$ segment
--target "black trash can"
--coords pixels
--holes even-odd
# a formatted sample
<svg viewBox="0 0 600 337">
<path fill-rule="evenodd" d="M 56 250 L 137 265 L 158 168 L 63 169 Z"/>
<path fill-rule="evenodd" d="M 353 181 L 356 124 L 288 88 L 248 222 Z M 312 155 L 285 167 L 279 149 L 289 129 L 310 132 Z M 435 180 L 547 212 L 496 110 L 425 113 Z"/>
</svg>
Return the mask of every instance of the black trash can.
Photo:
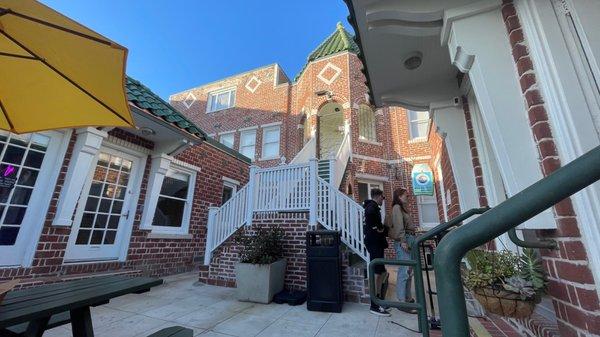
<svg viewBox="0 0 600 337">
<path fill-rule="evenodd" d="M 320 230 L 307 232 L 306 242 L 307 282 L 307 309 L 311 311 L 336 312 L 341 312 L 343 303 L 342 276 L 342 263 L 340 245 L 340 233 L 337 231 Z"/>
</svg>

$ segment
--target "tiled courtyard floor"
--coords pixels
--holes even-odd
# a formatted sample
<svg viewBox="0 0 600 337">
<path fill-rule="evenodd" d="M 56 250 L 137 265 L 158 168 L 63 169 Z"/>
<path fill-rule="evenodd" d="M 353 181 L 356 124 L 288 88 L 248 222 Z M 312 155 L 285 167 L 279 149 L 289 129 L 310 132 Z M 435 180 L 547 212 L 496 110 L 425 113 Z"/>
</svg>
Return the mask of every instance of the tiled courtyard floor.
<svg viewBox="0 0 600 337">
<path fill-rule="evenodd" d="M 92 309 L 92 318 L 96 337 L 131 337 L 146 336 L 168 326 L 179 325 L 192 328 L 195 336 L 217 337 L 238 336 L 326 336 L 330 337 L 373 336 L 391 337 L 398 336 L 421 336 L 391 322 L 395 322 L 416 329 L 417 322 L 416 315 L 410 315 L 391 308 L 392 317 L 380 318 L 369 313 L 368 305 L 345 303 L 342 313 L 336 314 L 306 311 L 306 305 L 294 306 L 274 304 L 265 305 L 236 301 L 234 289 L 203 285 L 197 282 L 197 273 L 191 273 L 166 278 L 163 286 L 153 288 L 150 292 L 138 295 L 132 294 L 113 299 L 110 303 Z M 45 332 L 44 337 L 71 337 L 71 328 L 69 324 Z"/>
</svg>

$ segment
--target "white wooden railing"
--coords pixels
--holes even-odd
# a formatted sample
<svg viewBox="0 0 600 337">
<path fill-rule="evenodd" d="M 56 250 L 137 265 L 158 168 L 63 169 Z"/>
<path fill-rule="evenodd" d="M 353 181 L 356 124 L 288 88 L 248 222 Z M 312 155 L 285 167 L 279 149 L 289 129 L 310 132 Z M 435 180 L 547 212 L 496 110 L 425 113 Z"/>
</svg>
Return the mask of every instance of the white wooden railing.
<svg viewBox="0 0 600 337">
<path fill-rule="evenodd" d="M 368 262 L 368 254 L 364 245 L 363 228 L 364 211 L 363 207 L 352 199 L 341 192 L 331 184 L 320 178 L 317 178 L 317 218 L 318 222 L 328 229 L 339 231 L 341 235 L 341 240 L 364 260 Z"/>
<path fill-rule="evenodd" d="M 210 207 L 208 212 L 207 231 L 204 264 L 209 265 L 213 251 L 233 234 L 236 230 L 244 225 L 247 216 L 248 184 L 235 193 L 231 198 L 220 207 Z"/>
<path fill-rule="evenodd" d="M 317 176 L 317 160 L 313 157 L 308 163 L 290 164 L 264 169 L 252 166 L 250 170 L 249 182 L 220 207 L 209 207 L 207 227 L 207 239 L 205 255 L 205 264 L 209 264 L 214 250 L 245 224 L 250 225 L 255 214 L 273 214 L 281 212 L 308 212 L 309 226 L 313 228 L 319 223 L 328 229 L 340 231 L 342 241 L 363 259 L 367 260 L 367 253 L 364 245 L 363 234 L 363 225 L 364 212 L 362 206 L 338 190 L 340 182 L 336 180 L 331 184 Z M 344 169 L 348 159 L 344 163 Z"/>
<path fill-rule="evenodd" d="M 280 211 L 284 212 L 301 211 L 306 211 L 310 209 L 310 163 L 300 163 L 256 170 L 256 174 L 254 178 L 255 189 L 253 207 L 254 212 L 261 212 Z"/>
<path fill-rule="evenodd" d="M 291 164 L 302 163 L 307 163 L 311 158 L 315 158 L 316 156 L 316 136 L 312 136 L 305 144 L 303 147 L 290 162 Z"/>
<path fill-rule="evenodd" d="M 333 186 L 339 188 L 345 172 L 347 164 L 350 158 L 352 152 L 351 145 L 351 141 L 350 132 L 345 132 L 343 140 L 334 159 L 335 160 L 332 164 L 331 170 L 332 174 L 330 180 Z"/>
</svg>

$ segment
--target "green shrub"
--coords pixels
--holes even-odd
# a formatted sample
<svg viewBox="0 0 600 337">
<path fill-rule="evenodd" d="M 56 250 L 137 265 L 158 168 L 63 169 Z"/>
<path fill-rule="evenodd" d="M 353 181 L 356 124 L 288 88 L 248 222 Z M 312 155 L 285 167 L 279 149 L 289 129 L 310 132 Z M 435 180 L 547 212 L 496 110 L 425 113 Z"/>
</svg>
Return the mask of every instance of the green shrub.
<svg viewBox="0 0 600 337">
<path fill-rule="evenodd" d="M 279 226 L 269 227 L 260 226 L 253 232 L 239 231 L 234 238 L 235 243 L 239 244 L 241 249 L 240 256 L 241 263 L 262 264 L 270 264 L 278 260 L 283 257 L 283 241 L 285 237 L 284 231 Z"/>
<path fill-rule="evenodd" d="M 538 299 L 545 290 L 547 285 L 545 274 L 539 256 L 531 249 L 525 248 L 520 256 L 508 251 L 486 251 L 479 249 L 469 251 L 465 257 L 468 263 L 468 268 L 463 270 L 463 280 L 468 289 L 472 289 L 488 287 L 505 290 L 519 294 L 524 299 L 534 298 Z"/>
</svg>

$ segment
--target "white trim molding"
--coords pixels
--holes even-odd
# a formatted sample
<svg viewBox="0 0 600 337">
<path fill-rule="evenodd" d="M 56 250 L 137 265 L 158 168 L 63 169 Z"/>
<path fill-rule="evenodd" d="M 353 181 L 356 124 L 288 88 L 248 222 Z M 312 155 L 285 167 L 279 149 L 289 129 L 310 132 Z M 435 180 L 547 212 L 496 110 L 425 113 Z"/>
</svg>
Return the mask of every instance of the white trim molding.
<svg viewBox="0 0 600 337">
<path fill-rule="evenodd" d="M 382 176 L 364 173 L 357 173 L 355 177 L 359 180 L 366 180 L 384 182 L 389 182 L 389 177 Z"/>
<path fill-rule="evenodd" d="M 67 227 L 71 226 L 73 222 L 72 218 L 79 198 L 96 157 L 103 142 L 108 136 L 107 132 L 91 127 L 76 129 L 77 140 L 76 139 L 67 171 L 64 184 L 61 191 L 57 205 L 56 213 L 52 223 L 53 226 L 62 226 Z"/>
</svg>

